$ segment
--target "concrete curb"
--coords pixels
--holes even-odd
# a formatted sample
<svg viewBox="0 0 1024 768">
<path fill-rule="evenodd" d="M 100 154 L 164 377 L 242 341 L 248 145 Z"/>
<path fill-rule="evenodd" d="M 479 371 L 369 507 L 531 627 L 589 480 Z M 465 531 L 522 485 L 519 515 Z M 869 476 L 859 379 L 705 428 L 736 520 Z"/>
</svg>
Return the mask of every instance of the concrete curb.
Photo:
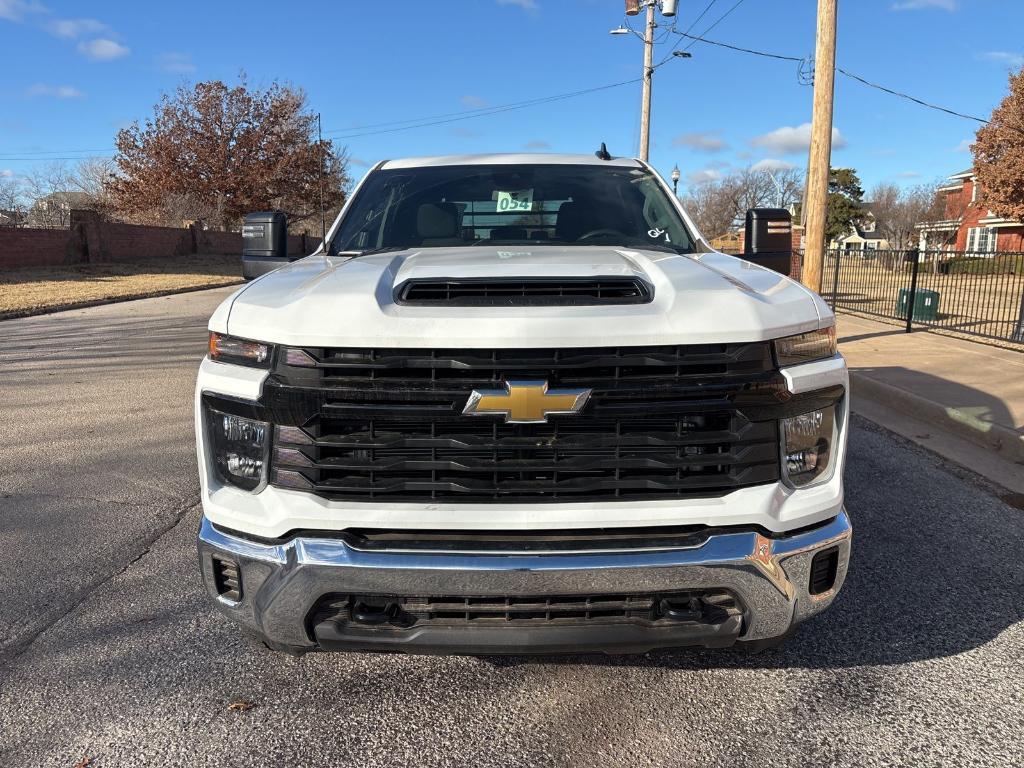
<svg viewBox="0 0 1024 768">
<path fill-rule="evenodd" d="M 14 310 L 7 312 L 0 312 L 0 321 L 39 316 L 74 310 L 130 301 L 195 292 L 242 285 L 245 281 L 240 277 L 238 280 L 217 285 L 188 286 L 180 288 L 138 292 L 120 296 L 74 302 L 56 306 L 23 310 Z"/>
<path fill-rule="evenodd" d="M 1024 433 L 1012 428 L 979 420 L 971 414 L 933 402 L 901 388 L 878 381 L 866 375 L 851 371 L 852 409 L 857 413 L 857 399 L 862 398 L 887 407 L 897 409 L 909 416 L 928 422 L 946 431 L 964 438 L 993 452 L 1009 461 L 1024 465 Z"/>
</svg>

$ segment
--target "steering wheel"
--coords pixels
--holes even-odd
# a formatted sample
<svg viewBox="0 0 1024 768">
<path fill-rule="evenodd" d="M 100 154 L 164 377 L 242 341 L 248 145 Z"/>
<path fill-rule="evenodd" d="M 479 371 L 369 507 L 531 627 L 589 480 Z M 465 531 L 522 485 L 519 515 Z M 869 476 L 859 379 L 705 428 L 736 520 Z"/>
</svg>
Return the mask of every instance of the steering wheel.
<svg viewBox="0 0 1024 768">
<path fill-rule="evenodd" d="M 598 228 L 585 233 L 576 238 L 575 242 L 579 242 L 590 238 L 602 235 L 609 235 L 622 236 L 623 232 L 609 228 Z"/>
</svg>

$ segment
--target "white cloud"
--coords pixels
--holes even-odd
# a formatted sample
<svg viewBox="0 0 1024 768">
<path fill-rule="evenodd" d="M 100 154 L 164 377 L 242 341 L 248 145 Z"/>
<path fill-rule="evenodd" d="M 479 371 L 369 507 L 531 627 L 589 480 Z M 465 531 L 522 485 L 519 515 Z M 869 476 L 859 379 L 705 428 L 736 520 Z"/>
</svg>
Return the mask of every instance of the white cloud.
<svg viewBox="0 0 1024 768">
<path fill-rule="evenodd" d="M 951 12 L 956 10 L 958 5 L 957 0 L 901 0 L 900 2 L 896 2 L 892 5 L 892 9 L 897 11 L 908 10 L 915 10 L 933 8 L 943 9 Z"/>
<path fill-rule="evenodd" d="M 794 127 L 784 126 L 749 141 L 752 146 L 762 148 L 774 154 L 793 154 L 805 152 L 809 150 L 812 127 L 811 123 L 805 123 Z M 833 127 L 832 140 L 832 145 L 834 149 L 845 147 L 847 143 L 838 128 Z"/>
<path fill-rule="evenodd" d="M 974 138 L 969 138 L 961 141 L 953 150 L 955 152 L 970 152 L 971 146 L 974 142 Z"/>
<path fill-rule="evenodd" d="M 160 54 L 156 57 L 156 62 L 158 67 L 165 72 L 187 74 L 196 71 L 196 66 L 193 62 L 190 54 L 179 52 L 168 52 Z"/>
<path fill-rule="evenodd" d="M 1024 54 L 1001 51 L 992 51 L 980 54 L 980 58 L 998 63 L 1003 64 L 1014 69 L 1019 69 L 1024 67 Z"/>
<path fill-rule="evenodd" d="M 82 42 L 77 46 L 79 52 L 91 59 L 99 61 L 106 61 L 116 59 L 130 54 L 130 49 L 110 39 L 101 38 Z"/>
<path fill-rule="evenodd" d="M 0 178 L 9 178 L 13 177 L 14 173 L 11 169 L 0 169 Z"/>
<path fill-rule="evenodd" d="M 68 85 L 50 85 L 42 83 L 36 83 L 28 89 L 29 96 L 45 96 L 54 97 L 60 99 L 70 99 L 83 98 L 85 94 L 75 87 Z"/>
<path fill-rule="evenodd" d="M 694 132 L 681 134 L 673 138 L 672 145 L 689 147 L 704 152 L 720 152 L 728 147 L 727 142 L 721 138 L 720 131 L 708 131 L 706 132 Z"/>
<path fill-rule="evenodd" d="M 108 29 L 106 25 L 94 19 L 56 19 L 46 24 L 46 29 L 52 34 L 57 37 L 72 39 L 88 35 L 98 34 Z"/>
<path fill-rule="evenodd" d="M 756 171 L 760 171 L 765 170 L 775 172 L 792 170 L 797 166 L 784 160 L 772 158 L 765 158 L 751 166 L 751 170 Z"/>
<path fill-rule="evenodd" d="M 539 9 L 536 0 L 497 0 L 497 5 L 506 5 L 515 6 L 531 12 Z"/>
<path fill-rule="evenodd" d="M 38 13 L 46 13 L 47 9 L 40 4 L 31 0 L 0 0 L 0 19 L 16 22 L 21 22 L 27 15 Z"/>
<path fill-rule="evenodd" d="M 696 186 L 716 181 L 722 178 L 722 174 L 717 170 L 708 168 L 691 172 L 687 176 L 688 183 L 692 186 Z"/>
<path fill-rule="evenodd" d="M 484 108 L 488 106 L 488 102 L 481 97 L 474 95 L 464 95 L 460 97 L 460 103 L 464 106 L 474 109 Z"/>
<path fill-rule="evenodd" d="M 531 150 L 543 150 L 550 149 L 551 145 L 548 141 L 540 139 L 534 139 L 529 141 L 524 145 L 524 149 Z"/>
</svg>

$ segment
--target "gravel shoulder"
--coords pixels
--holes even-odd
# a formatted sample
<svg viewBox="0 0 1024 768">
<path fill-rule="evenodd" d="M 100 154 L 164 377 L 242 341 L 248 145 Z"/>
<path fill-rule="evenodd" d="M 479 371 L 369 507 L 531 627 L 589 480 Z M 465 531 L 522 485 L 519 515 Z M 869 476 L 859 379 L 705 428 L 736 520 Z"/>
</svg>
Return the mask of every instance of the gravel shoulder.
<svg viewBox="0 0 1024 768">
<path fill-rule="evenodd" d="M 29 316 L 58 310 L 90 306 L 116 301 L 122 301 L 241 283 L 241 262 L 238 256 L 211 255 L 207 256 L 187 256 L 131 263 L 104 263 L 47 268 L 18 269 L 0 272 L 0 319 Z"/>
</svg>

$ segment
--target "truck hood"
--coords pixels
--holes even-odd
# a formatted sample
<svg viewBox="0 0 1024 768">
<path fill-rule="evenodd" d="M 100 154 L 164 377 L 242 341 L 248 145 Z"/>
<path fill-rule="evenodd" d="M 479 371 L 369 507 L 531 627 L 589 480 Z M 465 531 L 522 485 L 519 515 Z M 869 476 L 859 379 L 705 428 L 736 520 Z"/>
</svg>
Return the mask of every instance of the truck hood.
<svg viewBox="0 0 1024 768">
<path fill-rule="evenodd" d="M 546 246 L 424 248 L 351 258 L 313 255 L 265 275 L 230 296 L 211 318 L 210 330 L 273 343 L 310 346 L 458 347 L 494 348 L 681 344 L 763 340 L 802 332 L 825 325 L 832 315 L 820 298 L 793 280 L 740 259 L 718 253 L 680 255 L 656 251 L 590 246 Z M 395 303 L 395 287 L 411 278 L 592 277 L 596 276 L 640 276 L 655 289 L 651 303 L 591 306 L 411 306 Z"/>
</svg>

